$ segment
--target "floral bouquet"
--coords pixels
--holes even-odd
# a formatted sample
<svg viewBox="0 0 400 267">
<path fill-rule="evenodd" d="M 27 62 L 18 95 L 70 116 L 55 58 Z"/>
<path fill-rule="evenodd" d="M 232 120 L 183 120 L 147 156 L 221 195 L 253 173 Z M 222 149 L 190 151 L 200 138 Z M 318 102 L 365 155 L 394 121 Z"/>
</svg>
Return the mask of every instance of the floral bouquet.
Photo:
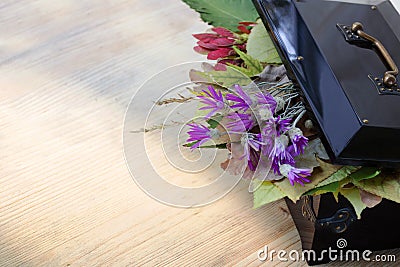
<svg viewBox="0 0 400 267">
<path fill-rule="evenodd" d="M 284 67 L 265 28 L 258 18 L 258 14 L 250 0 L 222 0 L 210 2 L 205 0 L 182 0 L 192 8 L 200 13 L 202 20 L 212 25 L 211 29 L 204 33 L 192 34 L 198 44 L 193 48 L 196 52 L 206 55 L 210 63 L 203 64 L 203 70 L 190 70 L 190 78 L 197 86 L 191 91 L 199 101 L 197 119 L 188 124 L 188 138 L 184 146 L 196 149 L 215 147 L 229 150 L 228 160 L 221 162 L 221 167 L 228 172 L 250 180 L 250 190 L 254 195 L 254 207 L 256 208 L 276 200 L 287 197 L 295 202 L 303 196 L 314 196 L 331 192 L 337 200 L 340 193 L 353 205 L 359 219 L 365 207 L 374 207 L 384 198 L 400 203 L 400 176 L 398 171 L 373 167 L 345 166 L 332 165 L 322 145 L 312 117 L 303 101 L 300 90 L 288 78 Z"/>
</svg>

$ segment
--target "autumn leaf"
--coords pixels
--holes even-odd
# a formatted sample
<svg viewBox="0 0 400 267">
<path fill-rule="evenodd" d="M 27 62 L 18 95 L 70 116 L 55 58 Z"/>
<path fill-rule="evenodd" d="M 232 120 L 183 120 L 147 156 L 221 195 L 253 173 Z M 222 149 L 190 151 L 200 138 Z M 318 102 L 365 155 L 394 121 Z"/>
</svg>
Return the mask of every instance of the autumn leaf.
<svg viewBox="0 0 400 267">
<path fill-rule="evenodd" d="M 285 197 L 285 194 L 277 187 L 272 182 L 268 181 L 265 181 L 260 184 L 262 185 L 257 185 L 257 189 L 253 194 L 253 208 L 257 208 Z"/>
<path fill-rule="evenodd" d="M 385 172 L 376 177 L 372 179 L 366 179 L 358 181 L 354 181 L 354 184 L 358 187 L 372 194 L 400 203 L 400 173 L 395 172 Z"/>
<path fill-rule="evenodd" d="M 262 62 L 273 64 L 273 63 L 280 64 L 282 63 L 281 59 L 263 23 L 259 20 L 257 25 L 253 27 L 253 28 L 249 36 L 246 48 L 247 50 L 247 54 L 256 59 Z"/>
<path fill-rule="evenodd" d="M 189 6 L 200 14 L 201 18 L 204 22 L 208 23 L 214 26 L 223 27 L 233 31 L 237 31 L 237 26 L 240 22 L 247 21 L 255 21 L 259 16 L 251 0 L 182 0 Z"/>
<path fill-rule="evenodd" d="M 244 62 L 250 74 L 249 76 L 251 77 L 259 74 L 263 71 L 263 67 L 259 60 L 258 60 L 247 54 L 243 52 L 236 47 L 233 47 L 234 50 L 240 57 Z"/>
<path fill-rule="evenodd" d="M 361 218 L 361 214 L 362 212 L 367 206 L 362 202 L 359 189 L 355 187 L 352 188 L 348 189 L 340 189 L 340 194 L 342 194 L 345 198 L 349 200 L 349 201 L 352 205 L 353 206 L 359 220 Z"/>
</svg>

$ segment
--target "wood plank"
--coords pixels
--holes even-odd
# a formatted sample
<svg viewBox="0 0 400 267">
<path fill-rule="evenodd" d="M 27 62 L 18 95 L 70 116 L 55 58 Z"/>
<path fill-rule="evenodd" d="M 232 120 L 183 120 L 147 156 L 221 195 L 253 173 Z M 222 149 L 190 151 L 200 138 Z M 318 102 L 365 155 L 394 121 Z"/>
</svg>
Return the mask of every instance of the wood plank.
<svg viewBox="0 0 400 267">
<path fill-rule="evenodd" d="M 195 41 L 190 34 L 204 31 L 208 27 L 198 19 L 198 15 L 178 0 L 155 1 L 123 0 L 78 1 L 74 0 L 56 1 L 16 1 L 4 0 L 0 5 L 0 17 L 2 28 L 0 35 L 0 154 L 0 266 L 198 266 L 246 265 L 257 266 L 262 264 L 257 258 L 256 252 L 266 245 L 279 249 L 300 249 L 299 238 L 284 202 L 280 201 L 257 210 L 252 210 L 252 197 L 247 191 L 247 183 L 243 182 L 224 198 L 208 206 L 192 209 L 180 209 L 164 205 L 150 198 L 133 182 L 124 160 L 122 139 L 123 121 L 126 108 L 132 96 L 146 79 L 167 67 L 184 62 L 205 59 L 192 51 Z"/>
</svg>

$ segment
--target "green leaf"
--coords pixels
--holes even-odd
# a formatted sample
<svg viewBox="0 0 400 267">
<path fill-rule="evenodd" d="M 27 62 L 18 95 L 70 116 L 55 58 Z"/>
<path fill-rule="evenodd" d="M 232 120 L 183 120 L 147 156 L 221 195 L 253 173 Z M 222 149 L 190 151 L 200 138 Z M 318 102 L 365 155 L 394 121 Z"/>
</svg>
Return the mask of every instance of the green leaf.
<svg viewBox="0 0 400 267">
<path fill-rule="evenodd" d="M 318 186 L 319 187 L 325 186 L 331 183 L 340 181 L 346 178 L 352 173 L 360 169 L 360 167 L 352 166 L 344 166 L 338 170 L 325 180 L 321 182 Z"/>
<path fill-rule="evenodd" d="M 188 143 L 182 145 L 185 147 L 191 147 L 198 142 L 200 141 L 193 141 L 195 142 L 192 142 Z"/>
<path fill-rule="evenodd" d="M 372 179 L 367 179 L 356 181 L 355 179 L 354 183 L 356 186 L 372 194 L 400 203 L 400 173 L 391 173 L 387 172 L 382 174 Z"/>
<path fill-rule="evenodd" d="M 335 182 L 319 187 L 315 188 L 305 193 L 305 195 L 312 195 L 314 196 L 326 193 L 333 192 L 331 193 L 338 191 L 339 187 L 339 182 Z"/>
<path fill-rule="evenodd" d="M 209 127 L 210 129 L 214 129 L 220 124 L 220 120 L 221 121 L 223 117 L 222 115 L 217 115 L 219 116 L 215 116 L 207 120 L 208 125 L 209 123 Z"/>
<path fill-rule="evenodd" d="M 364 167 L 362 168 L 356 172 L 350 175 L 351 179 L 353 183 L 359 181 L 373 178 L 379 175 L 381 172 L 382 171 L 377 168 L 373 167 Z"/>
<path fill-rule="evenodd" d="M 189 76 L 192 82 L 197 83 L 204 83 L 209 84 L 213 82 L 212 78 L 210 77 L 208 73 L 192 69 L 189 73 Z"/>
<path fill-rule="evenodd" d="M 198 148 L 213 148 L 222 149 L 226 149 L 226 143 L 222 144 L 208 145 L 203 145 Z M 192 146 L 198 142 L 200 141 L 194 141 L 194 142 L 183 144 L 184 147 L 190 147 Z"/>
<path fill-rule="evenodd" d="M 201 148 L 212 148 L 223 149 L 227 149 L 226 144 L 227 143 L 220 143 L 222 144 L 209 145 L 205 145 L 198 147 Z"/>
<path fill-rule="evenodd" d="M 243 86 L 249 85 L 252 81 L 249 74 L 246 69 L 242 68 L 236 66 L 228 65 L 225 70 L 204 70 L 204 72 L 195 70 L 190 70 L 190 77 L 192 81 L 207 84 L 211 84 L 214 88 L 222 90 L 230 87 L 236 84 Z M 202 110 L 201 115 L 205 115 L 210 111 L 206 111 Z"/>
<path fill-rule="evenodd" d="M 370 179 L 375 177 L 380 174 L 380 170 L 376 168 L 372 167 L 358 167 L 358 170 L 352 173 L 343 179 L 342 178 L 339 182 L 339 188 L 343 188 L 345 185 L 349 184 L 353 184 L 358 181 L 366 179 Z M 347 166 L 350 167 L 352 166 Z"/>
<path fill-rule="evenodd" d="M 331 192 L 333 193 L 336 199 L 339 193 L 348 199 L 353 206 L 359 219 L 362 211 L 367 207 L 363 202 L 361 198 L 359 189 L 358 187 L 353 187 L 349 189 L 343 188 L 344 185 L 351 183 L 355 184 L 357 186 L 357 182 L 362 181 L 367 181 L 367 180 L 376 177 L 381 172 L 376 168 L 364 167 L 362 168 L 354 166 L 344 166 L 339 169 L 329 177 L 319 184 L 318 183 L 318 187 L 307 192 L 306 195 L 316 195 Z"/>
<path fill-rule="evenodd" d="M 240 57 L 244 62 L 247 67 L 248 70 L 251 75 L 248 75 L 251 77 L 259 74 L 263 71 L 263 67 L 259 60 L 258 60 L 247 54 L 243 52 L 236 47 L 232 47 L 235 51 Z"/>
<path fill-rule="evenodd" d="M 245 75 L 239 71 L 232 68 L 228 66 L 226 70 L 224 71 L 212 71 L 208 73 L 212 78 L 214 82 L 218 84 L 228 88 L 236 84 L 243 86 L 245 86 L 251 83 L 253 81 L 246 75 Z"/>
<path fill-rule="evenodd" d="M 367 206 L 362 202 L 359 189 L 355 187 L 354 187 L 350 189 L 340 189 L 340 193 L 346 198 L 347 198 L 354 208 L 358 218 L 359 219 L 361 218 L 361 214 L 362 212 Z"/>
<path fill-rule="evenodd" d="M 182 0 L 187 4 L 193 9 L 199 13 L 203 21 L 214 26 L 223 27 L 227 28 L 233 31 L 237 30 L 238 23 L 242 21 L 255 21 L 259 17 L 254 5 L 251 0 Z"/>
<path fill-rule="evenodd" d="M 230 63 L 227 63 L 228 66 L 240 72 L 249 77 L 251 77 L 255 75 L 249 70 L 243 67 L 237 66 Z"/>
<path fill-rule="evenodd" d="M 281 64 L 282 62 L 280 57 L 265 27 L 261 21 L 258 21 L 258 25 L 254 26 L 249 36 L 246 48 L 247 50 L 247 54 L 256 59 L 260 61 L 272 64 L 272 63 Z"/>
<path fill-rule="evenodd" d="M 285 195 L 279 188 L 274 185 L 274 183 L 267 181 L 265 181 L 258 185 L 256 191 L 254 191 L 253 196 L 253 208 L 257 208 L 285 197 Z"/>
<path fill-rule="evenodd" d="M 377 168 L 367 167 L 344 166 L 334 173 L 329 177 L 317 185 L 317 187 L 305 193 L 305 195 L 317 195 L 330 192 L 338 194 L 340 188 L 341 188 L 345 185 L 354 181 L 358 181 L 364 179 L 369 179 L 376 176 L 381 172 Z"/>
</svg>

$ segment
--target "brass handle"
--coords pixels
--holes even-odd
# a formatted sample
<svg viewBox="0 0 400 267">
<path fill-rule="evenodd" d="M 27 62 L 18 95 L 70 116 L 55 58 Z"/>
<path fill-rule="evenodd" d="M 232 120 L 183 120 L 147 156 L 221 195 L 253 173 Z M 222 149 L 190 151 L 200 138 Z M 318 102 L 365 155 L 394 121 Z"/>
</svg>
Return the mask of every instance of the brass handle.
<svg viewBox="0 0 400 267">
<path fill-rule="evenodd" d="M 385 85 L 389 87 L 393 87 L 396 83 L 397 81 L 396 77 L 398 74 L 398 68 L 389 53 L 385 48 L 381 42 L 372 36 L 368 34 L 363 31 L 363 25 L 359 22 L 354 22 L 351 27 L 351 31 L 361 37 L 373 43 L 378 50 L 381 54 L 386 63 L 390 68 L 390 70 L 386 71 L 384 75 L 383 81 Z"/>
</svg>

